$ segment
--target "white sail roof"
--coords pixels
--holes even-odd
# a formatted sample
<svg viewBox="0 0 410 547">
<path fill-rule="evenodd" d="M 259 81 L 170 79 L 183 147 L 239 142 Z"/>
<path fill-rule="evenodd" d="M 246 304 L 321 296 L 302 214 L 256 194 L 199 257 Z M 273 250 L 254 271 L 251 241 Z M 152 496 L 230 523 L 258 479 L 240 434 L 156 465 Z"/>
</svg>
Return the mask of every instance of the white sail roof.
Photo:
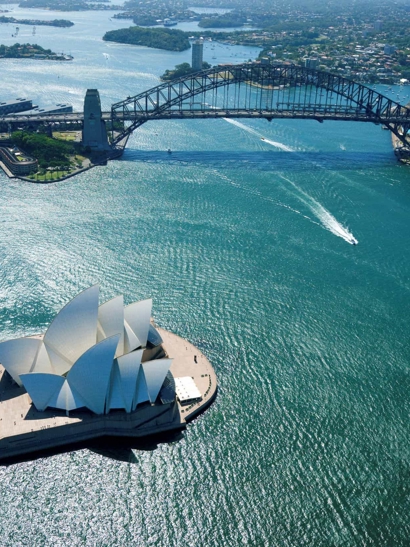
<svg viewBox="0 0 410 547">
<path fill-rule="evenodd" d="M 67 410 L 85 407 L 99 415 L 112 409 L 123 409 L 127 412 L 132 412 L 138 404 L 156 400 L 171 363 L 172 359 L 161 359 L 141 363 L 149 332 L 155 346 L 163 341 L 150 324 L 152 299 L 144 300 L 123 308 L 123 296 L 118 296 L 98 307 L 99 287 L 93 286 L 79 294 L 67 304 L 53 320 L 42 340 L 37 338 L 22 338 L 0 343 L 0 362 L 18 384 L 24 385 L 38 411 L 50 407 Z"/>
<path fill-rule="evenodd" d="M 155 401 L 166 376 L 167 373 L 170 368 L 173 359 L 156 359 L 158 360 L 149 361 L 142 364 L 143 369 L 146 381 L 149 396 L 151 403 L 155 403 Z"/>
<path fill-rule="evenodd" d="M 55 370 L 51 363 L 51 361 L 45 345 L 42 339 L 35 359 L 31 368 L 31 372 L 35 372 L 50 373 L 55 374 Z"/>
<path fill-rule="evenodd" d="M 128 413 L 132 410 L 132 405 L 135 395 L 137 387 L 137 381 L 141 365 L 143 350 L 141 349 L 120 357 L 117 361 L 120 375 L 122 391 L 125 402 L 125 408 Z"/>
<path fill-rule="evenodd" d="M 31 398 L 37 410 L 42 411 L 46 409 L 54 395 L 60 391 L 65 381 L 64 377 L 55 374 L 37 373 L 21 374 L 21 380 L 24 386 Z"/>
<path fill-rule="evenodd" d="M 128 324 L 139 340 L 142 347 L 146 346 L 149 328 L 152 309 L 152 299 L 147 299 L 147 300 L 136 302 L 125 307 L 124 310 L 124 314 L 125 320 Z"/>
<path fill-rule="evenodd" d="M 60 390 L 56 392 L 50 401 L 49 400 L 48 406 L 59 409 L 69 411 L 87 406 L 84 401 L 72 386 L 65 380 Z"/>
<path fill-rule="evenodd" d="M 6 341 L 0 344 L 0 361 L 3 366 L 11 376 L 16 383 L 21 387 L 22 383 L 20 378 L 20 374 L 29 373 L 39 350 L 41 343 L 40 339 L 28 338 L 18 338 L 18 339 Z"/>
<path fill-rule="evenodd" d="M 83 291 L 69 302 L 57 315 L 47 330 L 44 339 L 52 364 L 58 374 L 62 374 L 66 373 L 77 359 L 86 351 L 96 343 L 97 339 L 97 329 L 99 286 L 95 285 Z"/>
<path fill-rule="evenodd" d="M 146 380 L 144 372 L 142 366 L 141 366 L 139 374 L 137 380 L 137 386 L 133 403 L 132 409 L 135 410 L 138 404 L 151 401 L 148 392 Z"/>
<path fill-rule="evenodd" d="M 120 356 L 124 354 L 124 305 L 123 296 L 120 295 L 102 304 L 98 309 L 98 342 L 105 338 L 107 338 L 116 334 L 120 334 L 120 338 L 115 356 Z"/>
<path fill-rule="evenodd" d="M 119 341 L 120 335 L 118 334 L 106 339 L 95 345 L 84 353 L 75 363 L 69 372 L 67 376 L 68 383 L 73 387 L 84 401 L 87 407 L 97 414 L 103 414 L 105 409 L 105 404 L 115 352 Z"/>
<path fill-rule="evenodd" d="M 125 411 L 126 406 L 121 383 L 121 379 L 117 361 L 115 359 L 112 368 L 109 389 L 106 401 L 106 413 L 113 409 L 124 409 Z"/>
<path fill-rule="evenodd" d="M 124 352 L 125 354 L 129 353 L 133 351 L 142 345 L 138 338 L 132 330 L 126 320 L 124 320 Z"/>
</svg>

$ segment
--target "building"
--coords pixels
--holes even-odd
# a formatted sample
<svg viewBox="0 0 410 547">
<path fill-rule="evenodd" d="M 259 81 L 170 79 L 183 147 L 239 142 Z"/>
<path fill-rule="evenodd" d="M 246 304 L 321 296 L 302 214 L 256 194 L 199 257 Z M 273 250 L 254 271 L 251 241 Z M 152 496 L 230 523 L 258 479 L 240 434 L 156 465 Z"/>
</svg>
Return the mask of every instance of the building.
<svg viewBox="0 0 410 547">
<path fill-rule="evenodd" d="M 394 53 L 395 53 L 396 49 L 397 49 L 396 46 L 394 46 L 386 44 L 384 47 L 384 54 L 386 55 L 390 55 Z"/>
<path fill-rule="evenodd" d="M 192 45 L 192 68 L 196 70 L 200 70 L 202 69 L 203 61 L 203 42 L 200 40 L 196 40 Z"/>
<path fill-rule="evenodd" d="M 215 373 L 210 363 L 198 348 L 173 333 L 153 326 L 151 316 L 151 299 L 124 306 L 123 297 L 118 296 L 99 306 L 99 286 L 93 286 L 80 293 L 56 315 L 45 334 L 6 341 L 0 344 L 0 380 L 2 387 L 0 418 L 2 433 L 0 437 L 0 460 L 85 441 L 103 436 L 134 438 L 183 429 L 186 423 L 211 404 L 217 394 L 217 383 Z"/>
<path fill-rule="evenodd" d="M 13 113 L 20 112 L 33 109 L 32 100 L 21 98 L 16 98 L 18 99 L 8 101 L 4 101 L 0 102 L 0 116 L 2 116 Z"/>
<path fill-rule="evenodd" d="M 158 346 L 162 342 L 161 337 L 150 323 L 152 300 L 137 302 L 124 308 L 122 295 L 98 306 L 99 288 L 97 285 L 82 292 L 65 306 L 53 320 L 43 338 L 23 338 L 0 343 L 0 361 L 15 382 L 26 389 L 38 411 L 42 411 L 49 407 L 69 411 L 84 407 L 96 414 L 108 413 L 115 408 L 130 412 L 136 409 L 137 405 L 146 402 L 155 403 L 172 361 L 166 358 L 147 359 L 154 346 L 149 341 L 151 332 Z"/>
<path fill-rule="evenodd" d="M 317 69 L 317 68 L 319 64 L 319 59 L 313 58 L 306 58 L 305 61 L 305 67 L 311 69 Z"/>
<path fill-rule="evenodd" d="M 72 113 L 73 109 L 72 105 L 68 104 L 61 104 L 63 103 L 53 106 L 42 108 L 37 107 L 27 111 L 23 111 L 22 115 L 26 116 L 37 115 L 41 114 L 42 115 L 58 113 Z"/>
<path fill-rule="evenodd" d="M 19 176 L 25 176 L 38 171 L 38 161 L 28 156 L 17 147 L 12 147 L 0 146 L 0 167 L 2 162 L 12 175 Z"/>
</svg>

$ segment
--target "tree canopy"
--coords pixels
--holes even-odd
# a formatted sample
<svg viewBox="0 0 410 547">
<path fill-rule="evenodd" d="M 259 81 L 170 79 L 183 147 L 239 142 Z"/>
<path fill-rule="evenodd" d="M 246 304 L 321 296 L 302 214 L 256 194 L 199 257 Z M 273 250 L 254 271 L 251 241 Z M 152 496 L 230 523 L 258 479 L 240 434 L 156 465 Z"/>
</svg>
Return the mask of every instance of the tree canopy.
<svg viewBox="0 0 410 547">
<path fill-rule="evenodd" d="M 134 26 L 127 29 L 121 29 L 107 32 L 104 36 L 102 40 L 135 45 L 141 45 L 153 48 L 175 51 L 183 51 L 190 48 L 191 46 L 186 34 L 182 31 L 174 29 L 162 28 L 145 28 Z"/>
</svg>

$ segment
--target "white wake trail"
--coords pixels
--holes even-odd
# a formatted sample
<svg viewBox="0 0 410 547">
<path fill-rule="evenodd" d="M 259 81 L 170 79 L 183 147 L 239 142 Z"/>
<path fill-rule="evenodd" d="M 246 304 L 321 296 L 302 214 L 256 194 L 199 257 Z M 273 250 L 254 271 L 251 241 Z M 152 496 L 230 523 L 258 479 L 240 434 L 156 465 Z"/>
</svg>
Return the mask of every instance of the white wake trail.
<svg viewBox="0 0 410 547">
<path fill-rule="evenodd" d="M 256 136 L 261 140 L 273 146 L 282 150 L 290 152 L 294 152 L 294 149 L 285 145 L 282 143 L 265 138 L 262 134 L 258 132 L 246 125 L 233 119 L 223 117 L 222 119 L 229 123 L 238 127 Z M 221 109 L 218 107 L 212 106 L 208 103 L 202 103 L 207 106 L 208 106 L 212 109 L 217 110 Z"/>
<path fill-rule="evenodd" d="M 346 228 L 327 210 L 317 201 L 305 192 L 289 179 L 281 175 L 278 175 L 296 190 L 296 197 L 305 204 L 318 219 L 324 227 L 335 235 L 343 239 L 350 244 L 354 245 L 358 244 L 358 240 L 354 237 L 352 233 Z"/>
<path fill-rule="evenodd" d="M 228 118 L 222 118 L 227 122 L 240 128 L 256 136 L 266 143 L 285 151 L 294 152 L 293 149 L 279 142 L 269 140 L 262 135 L 258 132 L 236 120 Z"/>
<path fill-rule="evenodd" d="M 255 188 L 246 187 L 231 179 L 225 175 L 213 169 L 213 173 L 217 176 L 231 185 L 238 188 L 247 193 L 258 197 L 273 204 L 291 211 L 301 216 L 310 222 L 319 226 L 321 226 L 321 224 L 300 211 L 271 197 L 263 196 L 262 193 Z"/>
<path fill-rule="evenodd" d="M 350 244 L 354 245 L 358 245 L 358 240 L 328 211 L 317 201 L 301 189 L 292 181 L 281 175 L 278 176 L 293 186 L 296 191 L 296 197 L 305 204 L 321 224 L 317 223 L 310 218 L 299 211 L 275 200 L 276 205 L 287 208 L 296 213 L 301 215 L 308 220 L 316 224 L 321 225 L 335 235 L 343 239 Z M 260 133 L 236 120 L 223 117 L 225 121 L 242 129 L 256 136 L 266 143 L 286 151 L 295 152 L 293 149 L 281 143 L 269 140 L 264 137 Z M 210 107 L 216 109 L 220 109 L 217 107 Z"/>
</svg>

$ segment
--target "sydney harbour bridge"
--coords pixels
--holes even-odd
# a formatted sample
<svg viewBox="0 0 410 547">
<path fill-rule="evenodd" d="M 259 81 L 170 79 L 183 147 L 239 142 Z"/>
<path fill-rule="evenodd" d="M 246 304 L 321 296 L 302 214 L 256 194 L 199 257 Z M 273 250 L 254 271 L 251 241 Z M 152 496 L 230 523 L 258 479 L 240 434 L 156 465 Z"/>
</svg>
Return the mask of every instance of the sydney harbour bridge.
<svg viewBox="0 0 410 547">
<path fill-rule="evenodd" d="M 51 127 L 55 124 L 64 125 L 74 124 L 82 128 L 83 145 L 101 149 L 109 143 L 111 149 L 124 148 L 130 134 L 143 124 L 152 120 L 164 120 L 230 118 L 298 119 L 309 119 L 321 122 L 328 120 L 366 122 L 383 125 L 392 132 L 404 148 L 409 146 L 407 138 L 410 127 L 410 109 L 386 97 L 369 87 L 334 74 L 292 65 L 247 63 L 239 65 L 222 65 L 208 69 L 162 84 L 112 105 L 111 110 L 101 112 L 98 90 L 88 90 L 84 105 L 84 112 L 24 116 L 10 115 L 0 118 L 0 123 L 7 123 L 10 128 L 26 128 L 40 124 Z"/>
</svg>

